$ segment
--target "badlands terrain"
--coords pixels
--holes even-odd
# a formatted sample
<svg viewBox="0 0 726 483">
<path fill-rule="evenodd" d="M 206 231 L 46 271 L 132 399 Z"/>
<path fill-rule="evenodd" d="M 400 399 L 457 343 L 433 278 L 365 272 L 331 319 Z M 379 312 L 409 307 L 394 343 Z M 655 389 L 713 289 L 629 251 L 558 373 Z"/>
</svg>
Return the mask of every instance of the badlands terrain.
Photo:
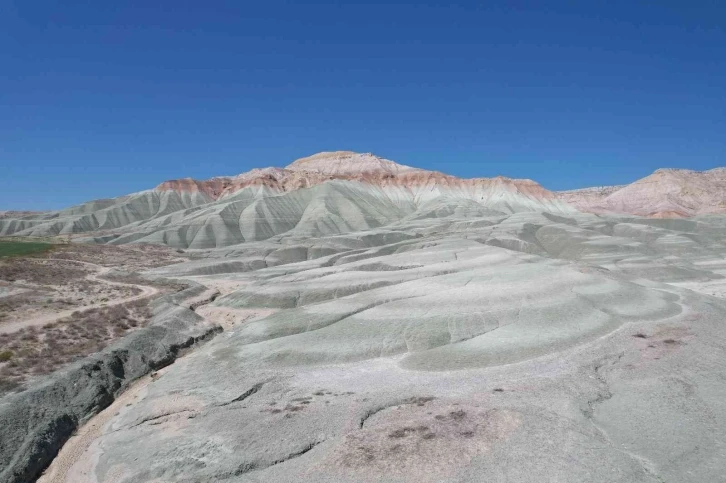
<svg viewBox="0 0 726 483">
<path fill-rule="evenodd" d="M 629 185 L 552 193 L 533 181 L 501 178 L 467 180 L 401 165 L 370 154 L 334 152 L 305 157 L 284 168 L 265 168 L 230 177 L 168 181 L 151 190 L 46 213 L 11 212 L 0 215 L 0 235 L 15 239 L 50 236 L 71 243 L 42 254 L 0 261 L 0 351 L 13 353 L 0 366 L 0 375 L 8 381 L 0 401 L 0 481 L 87 482 L 412 482 L 724 482 L 726 455 L 726 171 L 661 170 Z M 49 370 L 34 369 L 59 350 L 62 354 Z M 81 339 L 83 350 L 67 355 L 62 348 Z M 12 365 L 15 357 L 34 359 L 23 371 Z"/>
</svg>

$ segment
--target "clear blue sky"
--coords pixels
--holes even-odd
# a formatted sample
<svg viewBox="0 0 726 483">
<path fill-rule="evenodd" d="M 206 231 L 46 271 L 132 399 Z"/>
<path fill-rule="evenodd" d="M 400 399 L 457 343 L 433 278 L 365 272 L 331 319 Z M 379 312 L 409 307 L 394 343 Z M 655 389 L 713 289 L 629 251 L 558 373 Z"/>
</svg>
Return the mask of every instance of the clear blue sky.
<svg viewBox="0 0 726 483">
<path fill-rule="evenodd" d="M 467 177 L 502 175 L 533 178 L 552 190 L 630 182 L 660 167 L 703 169 L 726 165 L 726 2 L 701 0 L 623 1 L 516 1 L 360 2 L 128 0 L 120 1 L 0 0 L 0 209 L 47 209 L 149 188 L 166 179 L 236 174 L 257 166 L 284 165 L 298 157 L 324 150 L 369 151 L 399 162 Z"/>
</svg>

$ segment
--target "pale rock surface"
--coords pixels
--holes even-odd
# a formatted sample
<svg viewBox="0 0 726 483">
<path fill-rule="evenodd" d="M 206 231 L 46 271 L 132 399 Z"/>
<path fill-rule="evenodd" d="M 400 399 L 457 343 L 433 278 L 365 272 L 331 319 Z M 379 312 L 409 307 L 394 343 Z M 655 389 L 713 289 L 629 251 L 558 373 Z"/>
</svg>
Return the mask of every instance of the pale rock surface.
<svg viewBox="0 0 726 483">
<path fill-rule="evenodd" d="M 596 213 L 617 212 L 657 218 L 679 218 L 707 214 L 726 213 L 726 168 L 717 168 L 702 172 L 680 169 L 659 169 L 651 175 L 626 186 L 618 186 L 566 191 L 557 193 L 557 197 L 581 210 Z"/>
<path fill-rule="evenodd" d="M 726 473 L 726 290 L 726 217 L 715 214 L 678 220 L 630 215 L 582 213 L 532 181 L 501 178 L 464 180 L 433 172 L 394 166 L 372 155 L 327 153 L 300 160 L 291 167 L 259 170 L 207 186 L 189 182 L 115 200 L 103 200 L 32 220 L 25 230 L 41 232 L 44 223 L 92 222 L 117 229 L 88 232 L 97 243 L 162 243 L 185 248 L 194 260 L 147 271 L 146 276 L 186 280 L 221 295 L 191 314 L 182 300 L 167 300 L 170 316 L 118 349 L 123 357 L 97 382 L 90 364 L 77 365 L 90 373 L 94 398 L 75 394 L 67 373 L 0 404 L 9 431 L 0 442 L 2 461 L 13 465 L 10 481 L 30 481 L 41 465 L 31 457 L 34 444 L 50 434 L 53 445 L 40 446 L 47 460 L 71 432 L 149 368 L 142 348 L 175 337 L 193 329 L 225 330 L 134 390 L 134 399 L 91 420 L 79 446 L 68 446 L 46 475 L 54 481 L 131 483 L 168 481 L 311 482 L 374 482 L 587 481 L 668 483 L 720 481 Z M 682 187 L 695 178 L 714 188 L 723 172 L 707 174 L 669 173 L 606 194 L 605 200 L 633 187 L 629 200 L 654 204 L 654 217 L 674 209 L 656 200 L 659 186 Z M 60 436 L 51 424 L 64 415 L 72 417 Z M 55 404 L 53 390 L 64 396 Z"/>
<path fill-rule="evenodd" d="M 471 216 L 495 212 L 507 213 L 537 211 L 573 213 L 574 209 L 531 180 L 516 180 L 500 177 L 495 178 L 462 179 L 436 172 L 415 169 L 373 155 L 339 151 L 319 154 L 297 160 L 285 168 L 256 169 L 235 177 L 219 177 L 201 181 L 188 178 L 164 182 L 154 189 L 114 199 L 97 200 L 63 210 L 18 218 L 0 218 L 0 235 L 45 236 L 90 233 L 95 243 L 158 243 L 180 248 L 202 249 L 215 248 L 268 239 L 277 235 L 316 236 L 344 233 L 379 227 L 410 217 L 433 216 L 464 210 Z"/>
<path fill-rule="evenodd" d="M 308 157 L 299 159 L 287 166 L 287 170 L 317 172 L 329 175 L 356 175 L 362 173 L 385 173 L 395 175 L 418 170 L 408 166 L 398 164 L 392 161 L 381 158 L 370 153 L 361 154 L 348 151 L 338 151 L 334 152 L 324 152 Z"/>
<path fill-rule="evenodd" d="M 716 296 L 726 273 L 726 219 L 720 217 L 668 220 L 582 214 L 470 212 L 463 203 L 462 210 L 427 211 L 428 216 L 404 218 L 389 225 L 355 232 L 316 236 L 287 234 L 236 246 L 200 251 L 201 259 L 152 270 L 146 275 L 188 279 L 223 289 L 223 295 L 199 312 L 226 331 L 168 368 L 116 415 L 103 415 L 100 435 L 64 470 L 82 481 L 399 482 L 555 481 L 662 482 L 718 481 L 726 470 L 722 441 L 726 431 L 726 340 L 724 333 L 726 301 Z"/>
</svg>

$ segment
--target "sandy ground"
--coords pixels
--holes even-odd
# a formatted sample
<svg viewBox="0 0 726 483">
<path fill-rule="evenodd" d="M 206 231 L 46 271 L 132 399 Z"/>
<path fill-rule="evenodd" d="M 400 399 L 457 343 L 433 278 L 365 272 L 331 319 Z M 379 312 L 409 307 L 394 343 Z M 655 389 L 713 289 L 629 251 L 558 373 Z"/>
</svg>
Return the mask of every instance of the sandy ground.
<svg viewBox="0 0 726 483">
<path fill-rule="evenodd" d="M 244 308 L 240 309 L 207 305 L 199 308 L 196 312 L 207 319 L 222 326 L 225 331 L 231 330 L 236 326 L 243 323 L 255 321 L 263 318 L 276 312 L 276 309 L 248 309 Z"/>
<path fill-rule="evenodd" d="M 170 366 L 151 374 L 135 382 L 108 407 L 89 420 L 62 448 L 58 455 L 38 480 L 39 483 L 70 483 L 79 482 L 98 483 L 94 471 L 100 457 L 103 453 L 102 446 L 103 436 L 118 429 L 114 427 L 123 415 L 139 400 L 145 397 L 148 386 L 169 370 Z M 254 320 L 266 316 L 268 311 L 240 310 L 238 314 L 228 309 L 205 311 L 208 302 L 220 294 L 217 288 L 225 284 L 217 284 L 196 297 L 186 300 L 183 305 L 193 308 L 198 305 L 195 311 L 202 316 L 227 328 L 231 328 L 234 324 L 246 320 Z M 194 404 L 186 400 L 172 395 L 168 399 L 157 404 L 156 409 L 164 423 L 167 431 L 169 420 L 162 415 L 194 412 Z M 115 483 L 122 480 L 125 474 L 123 468 L 119 467 L 110 472 L 105 479 L 105 483 Z M 101 272 L 96 275 L 101 275 L 106 272 Z"/>
<path fill-rule="evenodd" d="M 466 235 L 443 233 L 448 227 L 431 226 L 435 237 L 392 242 L 385 250 L 363 246 L 343 257 L 306 260 L 242 273 L 184 277 L 184 265 L 172 267 L 176 278 L 192 278 L 209 289 L 186 304 L 227 330 L 167 368 L 161 377 L 140 380 L 118 402 L 89 421 L 66 446 L 40 481 L 91 482 L 192 481 L 289 482 L 474 482 L 478 481 L 663 483 L 717 481 L 724 471 L 723 436 L 726 432 L 724 316 L 726 284 L 689 263 L 706 253 L 699 240 L 628 223 L 603 228 L 601 218 L 582 216 L 580 220 L 552 220 L 530 213 L 493 225 L 459 222 L 450 226 Z M 505 239 L 521 242 L 507 249 L 484 241 Z M 346 247 L 357 247 L 358 237 L 344 240 Z M 198 273 L 200 262 L 193 262 L 186 273 Z M 379 245 L 385 246 L 390 233 L 380 233 Z M 708 249 L 720 241 L 709 238 L 703 243 Z M 722 258 L 707 270 L 717 274 Z M 219 260 L 208 260 L 210 270 Z"/>
<path fill-rule="evenodd" d="M 10 333 L 25 328 L 35 326 L 42 326 L 68 317 L 78 310 L 86 310 L 99 307 L 109 307 L 126 303 L 153 296 L 160 292 L 157 287 L 135 284 L 130 284 L 114 281 L 106 280 L 101 277 L 111 271 L 111 268 L 88 262 L 74 261 L 69 263 L 80 264 L 97 271 L 87 276 L 86 280 L 97 283 L 115 287 L 135 287 L 142 291 L 136 295 L 103 302 L 97 302 L 86 305 L 52 313 L 48 313 L 25 319 L 6 322 L 0 325 L 0 333 Z M 70 262 L 67 260 L 61 260 L 64 262 Z"/>
<path fill-rule="evenodd" d="M 80 482 L 97 483 L 98 481 L 94 472 L 96 464 L 103 453 L 103 439 L 106 434 L 123 429 L 120 422 L 132 406 L 145 397 L 148 391 L 149 385 L 161 377 L 168 371 L 169 366 L 135 382 L 108 407 L 92 418 L 73 436 L 68 440 L 52 463 L 38 480 L 38 483 L 71 483 Z M 163 425 L 162 431 L 174 435 L 174 421 L 196 416 L 203 406 L 192 397 L 171 395 L 163 401 L 157 402 L 154 408 L 155 412 L 154 423 Z M 111 470 L 104 480 L 105 483 L 115 483 L 122 480 L 126 473 L 121 466 Z M 133 424 L 145 424 L 144 420 Z"/>
<path fill-rule="evenodd" d="M 261 319 L 275 312 L 275 309 L 257 308 L 236 308 L 222 307 L 206 304 L 204 304 L 195 309 L 196 313 L 204 317 L 208 320 L 221 326 L 226 331 L 233 329 L 236 325 Z M 244 280 L 224 279 L 217 277 L 210 277 L 197 276 L 185 278 L 206 286 L 209 289 L 196 298 L 185 301 L 185 305 L 193 307 L 203 301 L 207 300 L 212 296 L 215 298 L 229 294 L 248 286 L 252 282 Z"/>
<path fill-rule="evenodd" d="M 217 290 L 221 295 L 225 295 L 250 285 L 251 281 L 247 280 L 242 280 L 226 279 L 218 277 L 192 276 L 194 277 L 184 277 L 188 279 Z"/>
<path fill-rule="evenodd" d="M 102 445 L 104 435 L 115 430 L 114 426 L 129 408 L 139 400 L 144 398 L 149 385 L 168 371 L 167 367 L 134 383 L 107 408 L 89 420 L 65 445 L 49 467 L 39 479 L 38 483 L 68 483 L 79 482 L 98 483 L 94 471 L 99 458 L 103 453 Z M 239 324 L 261 319 L 275 312 L 275 309 L 239 309 L 211 306 L 205 303 L 211 298 L 234 291 L 249 283 L 202 277 L 189 277 L 195 281 L 207 285 L 208 289 L 198 296 L 183 302 L 186 307 L 204 304 L 195 309 L 198 314 L 228 330 L 232 329 Z M 172 396 L 156 404 L 156 409 L 159 414 L 177 414 L 187 412 L 193 413 L 202 407 L 182 398 Z M 114 483 L 123 479 L 125 472 L 121 466 L 112 470 L 104 481 L 108 483 Z M 167 416 L 163 422 L 165 432 L 170 430 L 169 419 Z M 101 268 L 95 276 L 101 276 L 109 270 Z"/>
<path fill-rule="evenodd" d="M 50 466 L 37 481 L 41 483 L 81 482 L 79 481 L 93 482 L 97 481 L 93 472 L 99 454 L 98 447 L 102 436 L 110 427 L 119 415 L 136 400 L 142 397 L 149 383 L 163 373 L 163 369 L 156 374 L 147 376 L 135 382 L 108 407 L 90 420 L 73 436 L 68 440 Z"/>
</svg>

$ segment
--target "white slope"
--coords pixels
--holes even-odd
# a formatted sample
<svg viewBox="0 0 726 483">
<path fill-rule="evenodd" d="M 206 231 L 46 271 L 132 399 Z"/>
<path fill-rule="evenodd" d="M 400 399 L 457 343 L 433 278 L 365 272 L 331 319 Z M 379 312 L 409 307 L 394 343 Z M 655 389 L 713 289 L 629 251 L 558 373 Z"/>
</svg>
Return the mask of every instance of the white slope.
<svg viewBox="0 0 726 483">
<path fill-rule="evenodd" d="M 682 169 L 659 169 L 652 174 L 629 185 L 568 191 L 557 193 L 558 198 L 571 204 L 582 210 L 597 213 L 626 213 L 657 218 L 674 218 L 710 214 L 726 213 L 726 168 L 717 168 L 701 172 Z"/>
<path fill-rule="evenodd" d="M 56 212 L 0 220 L 0 235 L 43 236 L 88 233 L 96 243 L 157 243 L 183 248 L 202 249 L 217 248 L 263 240 L 280 235 L 299 237 L 319 237 L 366 230 L 392 224 L 405 219 L 440 217 L 470 218 L 498 213 L 537 212 L 542 211 L 564 214 L 576 213 L 574 209 L 534 182 L 499 177 L 491 179 L 462 179 L 440 173 L 411 168 L 373 155 L 348 152 L 330 152 L 299 159 L 284 169 L 274 168 L 257 169 L 232 178 L 215 178 L 205 181 L 186 179 L 164 182 L 155 189 L 114 199 L 97 200 Z"/>
<path fill-rule="evenodd" d="M 264 482 L 443 482 L 522 481 L 650 483 L 722 481 L 726 463 L 718 449 L 726 431 L 724 301 L 673 284 L 721 282 L 725 268 L 724 217 L 696 220 L 657 220 L 576 213 L 571 216 L 527 212 L 483 216 L 472 199 L 452 206 L 443 198 L 426 203 L 394 226 L 325 237 L 284 237 L 208 253 L 208 258 L 156 269 L 151 274 L 196 280 L 208 286 L 229 287 L 207 308 L 206 316 L 229 329 L 208 344 L 174 363 L 114 419 L 82 462 L 102 482 L 122 474 L 124 481 L 166 480 Z M 310 220 L 330 219 L 332 223 L 350 223 L 346 205 L 334 199 L 350 182 L 335 182 L 310 189 L 309 211 L 324 210 Z M 370 192 L 346 192 L 345 199 L 369 198 Z M 325 256 L 309 256 L 324 244 L 330 250 Z"/>
<path fill-rule="evenodd" d="M 52 236 L 91 232 L 100 232 L 125 227 L 143 221 L 175 213 L 200 206 L 212 201 L 206 194 L 198 192 L 181 192 L 148 190 L 114 199 L 92 201 L 63 210 L 25 217 L 19 220 L 11 219 L 0 219 L 0 235 L 43 236 Z"/>
<path fill-rule="evenodd" d="M 380 173 L 398 174 L 406 172 L 419 171 L 415 168 L 399 164 L 389 160 L 381 158 L 370 153 L 357 153 L 349 151 L 337 151 L 333 152 L 323 152 L 307 157 L 298 159 L 285 168 L 292 171 L 302 171 L 315 172 L 330 175 L 340 175 L 344 174 L 353 175 L 363 173 Z"/>
</svg>

